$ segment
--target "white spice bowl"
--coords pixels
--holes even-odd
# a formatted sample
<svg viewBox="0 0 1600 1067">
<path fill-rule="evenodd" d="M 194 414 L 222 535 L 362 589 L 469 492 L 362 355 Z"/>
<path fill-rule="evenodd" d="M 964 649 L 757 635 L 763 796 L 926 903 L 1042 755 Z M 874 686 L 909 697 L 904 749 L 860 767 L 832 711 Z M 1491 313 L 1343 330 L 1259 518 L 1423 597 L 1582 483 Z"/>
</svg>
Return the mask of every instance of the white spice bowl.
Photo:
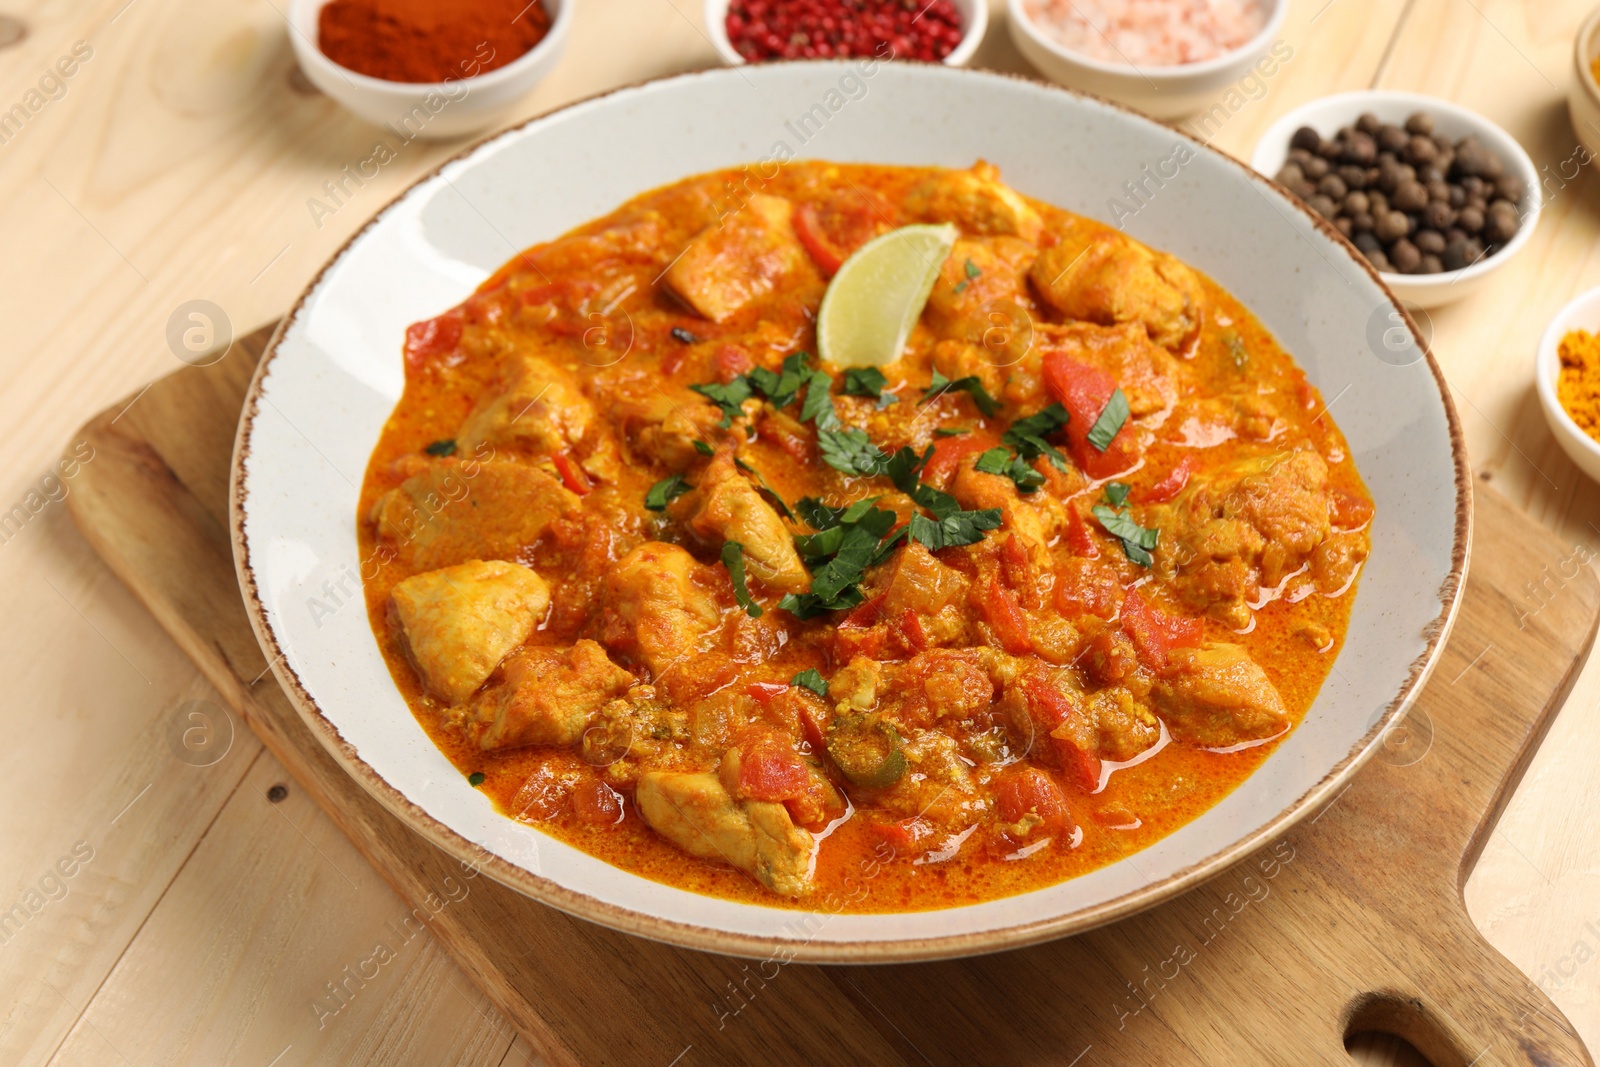
<svg viewBox="0 0 1600 1067">
<path fill-rule="evenodd" d="M 1313 101 L 1282 116 L 1261 136 L 1251 160 L 1251 167 L 1270 178 L 1285 164 L 1294 130 L 1308 125 L 1326 139 L 1368 111 L 1385 123 L 1402 124 L 1412 113 L 1425 112 L 1433 118 L 1436 133 L 1457 140 L 1471 135 L 1501 160 L 1505 170 L 1521 179 L 1525 188 L 1519 208 L 1520 225 L 1514 237 L 1498 251 L 1458 270 L 1429 274 L 1405 274 L 1380 270 L 1380 278 L 1399 299 L 1422 308 L 1437 307 L 1459 300 L 1475 291 L 1525 247 L 1537 225 L 1541 213 L 1540 174 L 1522 146 L 1502 128 L 1476 112 L 1443 99 L 1415 93 L 1384 90 L 1363 90 L 1330 95 Z"/>
<path fill-rule="evenodd" d="M 339 65 L 322 52 L 318 44 L 319 13 L 329 0 L 291 0 L 288 17 L 290 40 L 299 65 L 311 83 L 350 112 L 371 123 L 393 129 L 403 137 L 436 140 L 460 137 L 485 130 L 509 115 L 515 105 L 552 71 L 565 49 L 574 0 L 539 0 L 552 21 L 547 33 L 530 51 L 493 71 L 442 83 L 411 83 L 390 81 L 365 75 Z"/>
<path fill-rule="evenodd" d="M 1288 0 L 1261 0 L 1266 16 L 1262 29 L 1246 43 L 1211 60 L 1174 66 L 1142 66 L 1101 61 L 1073 51 L 1049 36 L 1027 13 L 1024 0 L 1006 0 L 1010 35 L 1022 55 L 1050 80 L 1120 102 L 1158 118 L 1173 119 L 1194 114 L 1251 75 L 1267 78 L 1284 59 L 1279 53 L 1285 47 L 1279 39 L 1289 5 Z"/>
</svg>

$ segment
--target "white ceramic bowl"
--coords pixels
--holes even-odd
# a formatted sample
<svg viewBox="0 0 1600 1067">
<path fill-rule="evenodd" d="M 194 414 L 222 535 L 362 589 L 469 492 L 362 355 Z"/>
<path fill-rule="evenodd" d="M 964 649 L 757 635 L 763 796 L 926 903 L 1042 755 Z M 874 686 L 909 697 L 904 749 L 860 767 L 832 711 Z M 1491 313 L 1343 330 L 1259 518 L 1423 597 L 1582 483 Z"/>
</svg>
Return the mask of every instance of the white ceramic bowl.
<svg viewBox="0 0 1600 1067">
<path fill-rule="evenodd" d="M 574 0 L 540 0 L 552 19 L 548 34 L 533 48 L 508 64 L 486 73 L 447 83 L 401 83 L 363 75 L 334 63 L 317 45 L 319 13 L 329 0 L 291 0 L 289 11 L 290 39 L 299 65 L 313 85 L 354 114 L 374 124 L 390 126 L 398 135 L 432 140 L 452 138 L 483 131 L 507 115 L 513 107 L 549 74 L 565 49 Z"/>
<path fill-rule="evenodd" d="M 1580 142 L 1590 153 L 1589 158 L 1577 162 L 1580 167 L 1600 154 L 1600 88 L 1597 84 L 1590 65 L 1600 53 L 1600 7 L 1584 21 L 1575 37 L 1573 81 L 1568 90 L 1568 106 L 1571 123 Z M 1578 175 L 1575 171 L 1569 175 L 1561 174 L 1562 181 L 1571 180 Z"/>
<path fill-rule="evenodd" d="M 961 41 L 942 61 L 943 65 L 953 67 L 965 66 L 981 43 L 988 28 L 988 0 L 950 0 L 961 18 L 963 34 Z M 726 31 L 726 16 L 730 0 L 704 0 L 704 14 L 707 35 L 723 61 L 732 66 L 746 65 L 747 61 L 731 44 Z"/>
<path fill-rule="evenodd" d="M 1070 50 L 1052 38 L 1028 16 L 1022 0 L 1006 0 L 1010 35 L 1022 55 L 1048 78 L 1063 85 L 1095 93 L 1167 120 L 1195 114 L 1253 73 L 1270 79 L 1282 57 L 1272 54 L 1288 11 L 1288 0 L 1261 0 L 1268 13 L 1262 31 L 1243 45 L 1212 60 L 1178 66 L 1138 66 L 1104 62 Z"/>
<path fill-rule="evenodd" d="M 1370 112 L 1385 122 L 1400 123 L 1411 114 L 1423 110 L 1434 117 L 1436 133 L 1457 139 L 1473 134 L 1502 161 L 1505 167 L 1524 181 L 1525 191 L 1519 208 L 1522 223 L 1510 242 L 1498 252 L 1462 269 L 1431 275 L 1409 275 L 1381 271 L 1382 280 L 1397 297 L 1420 307 L 1437 307 L 1465 297 L 1484 283 L 1490 275 L 1504 267 L 1527 244 L 1538 223 L 1542 207 L 1540 174 L 1523 148 L 1509 133 L 1475 112 L 1445 100 L 1420 94 L 1383 90 L 1362 90 L 1321 97 L 1280 117 L 1261 138 L 1250 161 L 1255 170 L 1271 178 L 1286 161 L 1292 135 L 1300 126 L 1310 126 L 1325 138 L 1354 123 L 1361 113 Z"/>
<path fill-rule="evenodd" d="M 358 599 L 330 613 L 326 589 L 347 587 L 362 568 L 356 537 L 357 493 L 369 455 L 404 385 L 401 345 L 407 325 L 455 306 L 513 253 L 608 212 L 637 193 L 693 174 L 799 151 L 785 125 L 857 68 L 851 62 L 797 62 L 714 69 L 629 87 L 550 113 L 472 148 L 411 188 L 368 224 L 311 282 L 262 358 L 241 422 L 234 458 L 231 525 L 244 597 L 268 660 L 310 728 L 355 778 L 422 835 L 522 892 L 584 918 L 688 947 L 765 957 L 777 949 L 805 961 L 864 962 L 960 955 L 1022 945 L 1103 924 L 1172 896 L 1272 841 L 1342 787 L 1426 678 L 1455 613 L 1469 540 L 1470 484 L 1464 448 L 1442 375 L 1371 270 L 1282 192 L 1228 157 L 1188 140 L 1194 156 L 1125 229 L 1193 264 L 1250 306 L 1327 397 L 1378 508 L 1346 644 L 1310 712 L 1255 773 L 1216 806 L 1136 856 L 1037 892 L 941 911 L 813 916 L 787 908 L 711 898 L 634 876 L 498 813 L 431 743 L 394 685 Z M 803 146 L 807 158 L 966 167 L 982 156 L 1022 192 L 1103 219 L 1106 198 L 1150 160 L 1164 157 L 1181 133 L 1111 104 L 1024 79 L 919 64 L 879 63 L 860 98 L 847 101 Z"/>
<path fill-rule="evenodd" d="M 1538 397 L 1550 430 L 1563 451 L 1590 478 L 1600 481 L 1600 445 L 1577 425 L 1559 402 L 1557 388 L 1560 368 L 1559 347 L 1561 340 L 1569 331 L 1580 329 L 1600 334 L 1600 287 L 1581 294 L 1561 309 L 1553 318 L 1541 337 L 1536 354 L 1535 372 Z"/>
</svg>

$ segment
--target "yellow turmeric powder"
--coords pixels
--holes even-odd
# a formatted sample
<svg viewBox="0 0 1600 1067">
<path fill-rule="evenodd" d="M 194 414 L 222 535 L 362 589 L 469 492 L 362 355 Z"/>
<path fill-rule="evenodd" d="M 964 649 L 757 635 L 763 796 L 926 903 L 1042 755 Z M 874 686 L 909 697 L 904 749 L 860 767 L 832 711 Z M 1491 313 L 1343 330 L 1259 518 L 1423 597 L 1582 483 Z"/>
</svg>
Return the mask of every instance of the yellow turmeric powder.
<svg viewBox="0 0 1600 1067">
<path fill-rule="evenodd" d="M 1568 331 L 1561 341 L 1558 349 L 1560 365 L 1557 393 L 1560 404 L 1583 431 L 1596 441 L 1600 441 L 1600 337 L 1585 330 Z"/>
</svg>

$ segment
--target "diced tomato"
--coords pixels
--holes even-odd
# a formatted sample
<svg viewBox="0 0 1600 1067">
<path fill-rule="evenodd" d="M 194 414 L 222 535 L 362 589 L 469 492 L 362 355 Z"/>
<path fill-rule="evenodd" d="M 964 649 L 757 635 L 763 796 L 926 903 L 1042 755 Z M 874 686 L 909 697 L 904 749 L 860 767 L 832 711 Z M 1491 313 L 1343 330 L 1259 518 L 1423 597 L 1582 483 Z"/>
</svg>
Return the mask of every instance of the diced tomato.
<svg viewBox="0 0 1600 1067">
<path fill-rule="evenodd" d="M 1003 772 L 996 787 L 996 798 L 1001 819 L 1015 825 L 1031 814 L 1041 820 L 1033 832 L 1051 834 L 1070 833 L 1076 826 L 1065 796 L 1059 785 L 1046 774 L 1032 766 L 1018 766 Z"/>
<path fill-rule="evenodd" d="M 1028 618 L 1022 609 L 1014 592 L 996 580 L 990 579 L 982 608 L 986 620 L 1005 651 L 1013 655 L 1028 655 L 1033 651 Z"/>
<path fill-rule="evenodd" d="M 1069 619 L 1083 615 L 1093 615 L 1109 620 L 1116 612 L 1122 591 L 1115 570 L 1108 564 L 1095 560 L 1079 558 L 1068 558 L 1058 567 L 1054 592 L 1057 609 Z"/>
<path fill-rule="evenodd" d="M 1086 791 L 1093 791 L 1098 785 L 1101 768 L 1094 726 L 1089 720 L 1087 710 L 1066 693 L 1054 686 L 1044 676 L 1035 676 L 1024 683 L 1029 708 L 1035 723 L 1047 731 L 1052 749 L 1068 782 Z"/>
<path fill-rule="evenodd" d="M 1333 489 L 1331 495 L 1330 520 L 1335 527 L 1344 530 L 1358 529 L 1370 521 L 1374 513 L 1374 508 L 1371 501 L 1340 489 Z"/>
<path fill-rule="evenodd" d="M 1033 610 L 1040 606 L 1037 581 L 1032 557 L 1025 543 L 1014 533 L 1007 536 L 1000 546 L 999 555 L 1002 576 L 1007 586 L 1017 592 L 1020 603 Z"/>
<path fill-rule="evenodd" d="M 1157 482 L 1147 487 L 1133 489 L 1129 494 L 1131 499 L 1140 504 L 1156 504 L 1168 502 L 1178 495 L 1188 483 L 1193 467 L 1192 457 L 1186 456 Z"/>
<path fill-rule="evenodd" d="M 825 276 L 831 277 L 854 251 L 869 240 L 893 226 L 894 208 L 881 196 L 873 191 L 853 191 L 840 193 L 820 201 L 807 201 L 794 212 L 793 225 L 796 236 Z"/>
<path fill-rule="evenodd" d="M 1169 650 L 1180 647 L 1197 647 L 1203 642 L 1204 628 L 1201 620 L 1170 614 L 1150 604 L 1135 590 L 1129 590 L 1123 600 L 1120 622 L 1122 628 L 1133 642 L 1143 662 L 1159 674 L 1166 669 Z"/>
<path fill-rule="evenodd" d="M 741 347 L 733 344 L 723 344 L 718 348 L 713 361 L 714 370 L 720 382 L 727 383 L 751 370 L 755 364 L 749 353 Z"/>
<path fill-rule="evenodd" d="M 745 741 L 741 747 L 737 791 L 740 796 L 758 800 L 779 801 L 800 797 L 810 786 L 810 776 L 803 760 L 788 742 L 771 734 L 761 733 Z"/>
<path fill-rule="evenodd" d="M 786 692 L 791 687 L 785 683 L 753 682 L 746 685 L 746 693 L 763 706 L 770 704 L 774 698 Z"/>
<path fill-rule="evenodd" d="M 917 817 L 913 817 L 896 821 L 884 822 L 874 822 L 870 824 L 871 831 L 898 851 L 909 851 L 915 849 L 919 844 L 932 838 L 935 832 L 932 825 Z"/>
<path fill-rule="evenodd" d="M 1066 542 L 1075 555 L 1089 559 L 1098 559 L 1100 552 L 1099 545 L 1079 510 L 1069 504 L 1067 508 L 1068 518 L 1065 534 Z"/>
<path fill-rule="evenodd" d="M 407 329 L 404 349 L 407 365 L 412 369 L 419 369 L 455 349 L 460 340 L 464 321 L 464 314 L 460 308 L 454 308 L 435 318 L 412 324 Z"/>
<path fill-rule="evenodd" d="M 577 465 L 573 463 L 566 453 L 562 452 L 553 454 L 552 460 L 566 487 L 573 492 L 580 496 L 587 495 L 593 488 L 586 475 Z"/>
<path fill-rule="evenodd" d="M 801 465 L 809 465 L 815 458 L 815 433 L 787 413 L 764 408 L 758 418 L 756 429 L 759 438 L 777 447 Z"/>
<path fill-rule="evenodd" d="M 898 630 L 906 646 L 913 652 L 925 651 L 929 643 L 924 629 L 918 616 L 914 610 L 907 608 L 898 623 Z"/>
<path fill-rule="evenodd" d="M 827 727 L 832 721 L 832 710 L 820 700 L 803 700 L 799 702 L 798 712 L 802 733 L 812 753 L 822 753 L 825 749 Z"/>
<path fill-rule="evenodd" d="M 1125 453 L 1121 446 L 1125 430 L 1120 430 L 1104 453 L 1088 443 L 1087 434 L 1094 425 L 1117 387 L 1116 381 L 1100 369 L 1080 363 L 1060 353 L 1046 352 L 1043 362 L 1043 376 L 1047 390 L 1069 412 L 1070 420 L 1065 430 L 1073 457 L 1081 469 L 1093 479 L 1105 478 L 1127 469 L 1136 458 Z"/>
<path fill-rule="evenodd" d="M 987 450 L 998 444 L 998 438 L 986 432 L 974 431 L 963 434 L 938 438 L 933 445 L 933 453 L 922 472 L 922 481 L 943 486 L 962 464 L 965 458 Z"/>
<path fill-rule="evenodd" d="M 675 374 L 681 367 L 687 355 L 687 346 L 676 344 L 665 351 L 661 358 L 660 367 L 661 376 L 669 377 Z"/>
<path fill-rule="evenodd" d="M 620 822 L 623 817 L 622 797 L 606 783 L 593 779 L 588 779 L 575 786 L 571 794 L 572 809 L 575 816 L 581 821 L 596 825 L 611 825 Z"/>
<path fill-rule="evenodd" d="M 880 594 L 855 608 L 838 624 L 842 628 L 863 628 L 874 625 L 882 620 L 882 608 L 888 594 Z"/>
</svg>

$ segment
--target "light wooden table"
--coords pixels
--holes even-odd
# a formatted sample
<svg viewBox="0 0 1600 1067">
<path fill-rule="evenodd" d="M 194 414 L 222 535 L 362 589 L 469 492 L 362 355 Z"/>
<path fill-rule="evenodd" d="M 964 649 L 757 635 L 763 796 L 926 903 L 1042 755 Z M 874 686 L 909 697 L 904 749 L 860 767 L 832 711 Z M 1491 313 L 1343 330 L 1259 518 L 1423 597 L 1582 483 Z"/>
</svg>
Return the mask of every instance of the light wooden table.
<svg viewBox="0 0 1600 1067">
<path fill-rule="evenodd" d="M 10 109 L 80 40 L 93 51 L 65 87 L 0 148 L 0 513 L 22 502 L 30 521 L 0 532 L 0 675 L 10 679 L 0 717 L 0 909 L 44 901 L 17 932 L 0 927 L 0 1062 L 79 1064 L 527 1063 L 538 1059 L 429 937 L 418 936 L 333 1014 L 327 987 L 365 960 L 407 909 L 295 786 L 275 801 L 288 776 L 243 727 L 215 764 L 197 768 L 174 757 L 173 739 L 219 699 L 72 529 L 50 474 L 73 429 L 92 413 L 178 366 L 163 337 L 172 310 L 194 298 L 220 304 L 240 334 L 279 315 L 317 266 L 378 206 L 457 147 L 412 143 L 320 227 L 306 205 L 343 166 L 366 158 L 380 136 L 310 89 L 294 69 L 279 0 L 9 0 L 3 11 L 27 24 L 27 38 L 0 52 L 0 110 Z M 1216 144 L 1244 158 L 1267 123 L 1290 107 L 1328 92 L 1374 85 L 1432 92 L 1478 109 L 1516 134 L 1538 164 L 1556 169 L 1576 148 L 1563 103 L 1572 33 L 1593 0 L 1295 0 L 1285 36 L 1296 55 L 1220 132 Z M 1532 393 L 1531 350 L 1549 315 L 1574 293 L 1600 283 L 1600 195 L 1588 172 L 1555 192 L 1530 247 L 1484 295 L 1432 315 L 1433 339 L 1463 415 L 1476 470 L 1576 544 L 1600 542 L 1600 490 L 1577 474 L 1548 436 Z M 1600 800 L 1600 668 L 1586 670 L 1465 889 L 1471 912 L 1493 942 L 1553 996 L 1593 1047 L 1600 1048 Z M 530 115 L 609 86 L 714 63 L 694 0 L 580 0 L 566 59 L 522 108 Z M 1023 71 L 998 11 L 977 64 Z M 1356 1050 L 1364 1062 L 1410 1062 L 1381 1040 Z M 1527 559 L 1530 583 L 1560 561 Z"/>
</svg>

